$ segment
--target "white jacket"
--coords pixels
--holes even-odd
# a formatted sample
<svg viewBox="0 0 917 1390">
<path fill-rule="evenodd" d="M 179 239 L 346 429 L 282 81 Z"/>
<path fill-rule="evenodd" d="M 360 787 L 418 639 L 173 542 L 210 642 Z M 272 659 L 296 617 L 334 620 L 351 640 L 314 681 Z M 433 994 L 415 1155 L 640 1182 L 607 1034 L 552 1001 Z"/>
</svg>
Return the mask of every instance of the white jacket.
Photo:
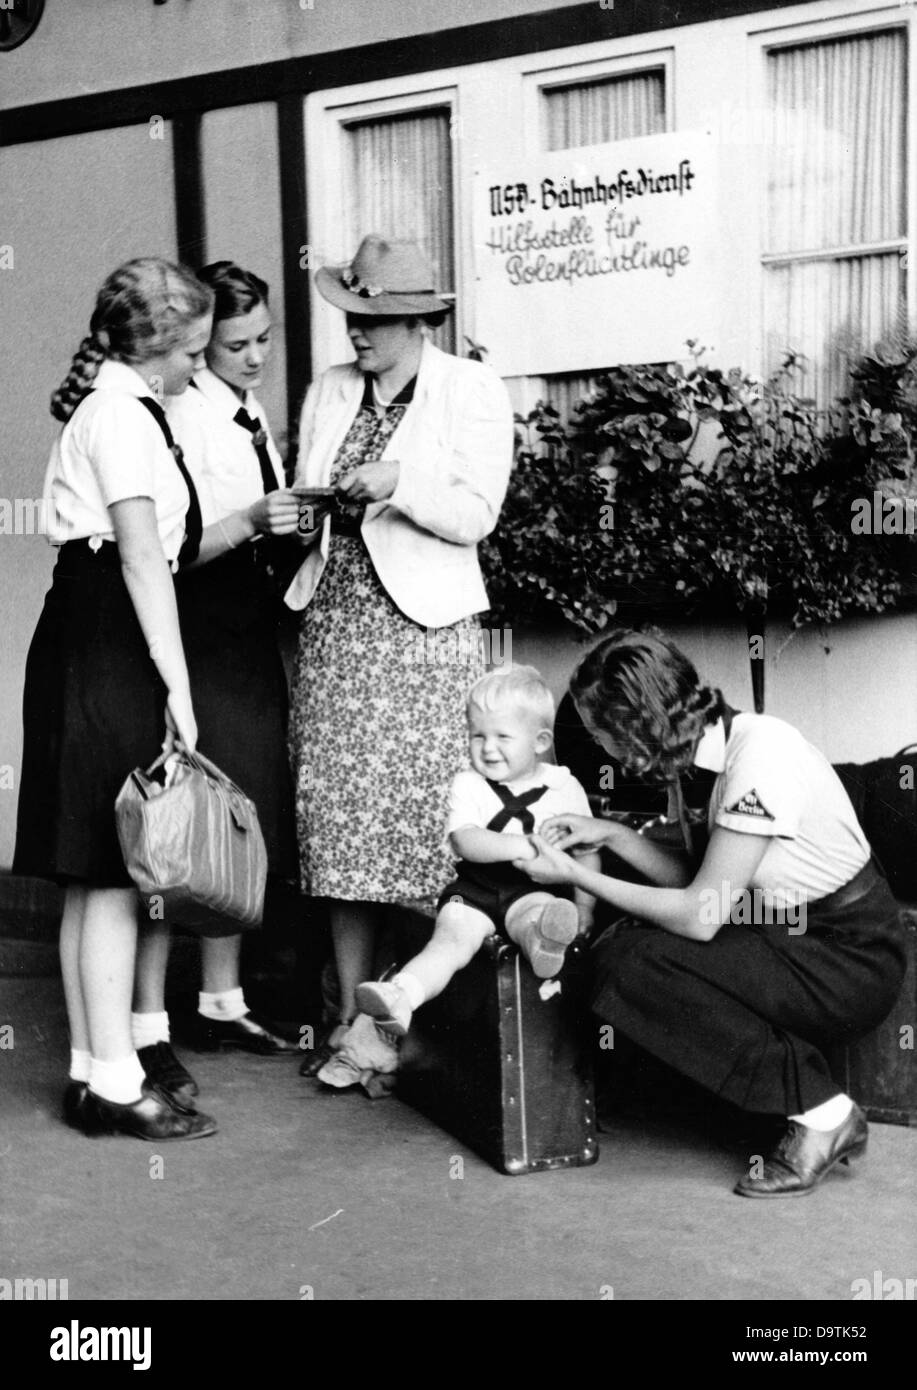
<svg viewBox="0 0 917 1390">
<path fill-rule="evenodd" d="M 506 388 L 500 378 L 484 364 L 446 354 L 425 339 L 413 397 L 380 458 L 399 462 L 399 480 L 391 498 L 366 505 L 361 534 L 379 579 L 398 609 L 423 627 L 443 627 L 489 607 L 477 554 L 477 543 L 494 529 L 508 484 L 513 455 L 513 413 Z M 301 418 L 298 462 L 294 486 L 327 486 L 338 449 L 356 415 L 366 379 L 355 363 L 331 367 L 309 388 Z M 315 591 L 329 554 L 331 523 L 326 517 L 319 542 L 313 545 L 284 597 L 289 608 L 305 609 Z"/>
</svg>

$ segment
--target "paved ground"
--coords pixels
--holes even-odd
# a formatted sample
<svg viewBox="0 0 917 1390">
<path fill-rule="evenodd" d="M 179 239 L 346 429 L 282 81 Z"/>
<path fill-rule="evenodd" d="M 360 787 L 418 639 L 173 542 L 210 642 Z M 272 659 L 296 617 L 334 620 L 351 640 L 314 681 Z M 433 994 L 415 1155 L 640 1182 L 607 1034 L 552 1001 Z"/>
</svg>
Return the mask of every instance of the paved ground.
<svg viewBox="0 0 917 1390">
<path fill-rule="evenodd" d="M 158 1147 L 119 1137 L 90 1141 L 63 1126 L 57 1115 L 66 1051 L 63 1001 L 55 978 L 0 979 L 0 1024 L 13 1024 L 15 1046 L 0 1051 L 0 1277 L 67 1278 L 71 1298 L 297 1300 L 309 1285 L 316 1299 L 596 1300 L 613 1288 L 615 1300 L 850 1299 L 853 1279 L 916 1276 L 913 1209 L 917 1131 L 873 1125 L 868 1155 L 855 1174 L 832 1175 L 812 1198 L 759 1204 L 730 1195 L 743 1161 L 683 1117 L 677 1124 L 620 1118 L 602 1138 L 602 1153 L 595 1167 L 511 1178 L 502 1176 L 397 1100 L 370 1102 L 358 1093 L 325 1094 L 298 1076 L 295 1061 L 265 1062 L 242 1055 L 186 1055 L 221 1131 L 207 1141 Z"/>
</svg>

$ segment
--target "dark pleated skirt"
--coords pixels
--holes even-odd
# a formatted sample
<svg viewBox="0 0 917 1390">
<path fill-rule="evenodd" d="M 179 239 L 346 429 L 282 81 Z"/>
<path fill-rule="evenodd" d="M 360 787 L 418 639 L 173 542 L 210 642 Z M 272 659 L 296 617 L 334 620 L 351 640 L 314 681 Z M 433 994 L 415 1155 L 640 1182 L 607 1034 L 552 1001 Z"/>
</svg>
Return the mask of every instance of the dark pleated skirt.
<svg viewBox="0 0 917 1390">
<path fill-rule="evenodd" d="M 148 766 L 159 754 L 164 733 L 166 691 L 153 663 L 123 579 L 116 545 L 106 542 L 97 553 L 78 541 L 62 547 L 27 658 L 23 704 L 24 743 L 13 873 L 61 881 L 80 881 L 99 886 L 130 886 L 117 838 L 113 803 L 126 777 L 136 766 Z"/>
<path fill-rule="evenodd" d="M 280 607 L 264 567 L 259 545 L 245 545 L 196 570 L 179 573 L 176 582 L 179 614 L 201 752 L 219 766 L 255 803 L 266 844 L 270 872 L 282 878 L 294 878 L 297 870 L 292 783 L 287 751 L 288 689 L 278 643 Z"/>
</svg>

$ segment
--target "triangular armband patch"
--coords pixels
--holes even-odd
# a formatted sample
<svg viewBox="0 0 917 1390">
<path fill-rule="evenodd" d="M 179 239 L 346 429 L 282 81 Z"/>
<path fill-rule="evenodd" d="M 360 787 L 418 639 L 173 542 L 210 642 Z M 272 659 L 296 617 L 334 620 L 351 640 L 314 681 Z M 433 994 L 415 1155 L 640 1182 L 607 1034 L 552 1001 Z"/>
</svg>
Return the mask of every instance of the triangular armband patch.
<svg viewBox="0 0 917 1390">
<path fill-rule="evenodd" d="M 746 815 L 773 821 L 775 819 L 773 815 L 764 805 L 756 790 L 753 788 L 741 796 L 732 806 L 727 807 L 727 813 Z"/>
</svg>

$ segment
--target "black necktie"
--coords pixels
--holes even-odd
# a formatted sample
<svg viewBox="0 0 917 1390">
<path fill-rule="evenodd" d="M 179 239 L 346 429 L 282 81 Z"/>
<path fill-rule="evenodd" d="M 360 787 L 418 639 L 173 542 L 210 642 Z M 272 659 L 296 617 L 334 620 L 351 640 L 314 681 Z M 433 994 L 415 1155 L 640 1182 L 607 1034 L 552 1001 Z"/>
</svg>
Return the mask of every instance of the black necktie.
<svg viewBox="0 0 917 1390">
<path fill-rule="evenodd" d="M 252 417 L 244 408 L 240 408 L 233 417 L 234 422 L 250 432 L 260 467 L 264 493 L 269 493 L 277 489 L 277 483 L 271 459 L 267 447 L 267 434 L 260 422 Z"/>
</svg>

